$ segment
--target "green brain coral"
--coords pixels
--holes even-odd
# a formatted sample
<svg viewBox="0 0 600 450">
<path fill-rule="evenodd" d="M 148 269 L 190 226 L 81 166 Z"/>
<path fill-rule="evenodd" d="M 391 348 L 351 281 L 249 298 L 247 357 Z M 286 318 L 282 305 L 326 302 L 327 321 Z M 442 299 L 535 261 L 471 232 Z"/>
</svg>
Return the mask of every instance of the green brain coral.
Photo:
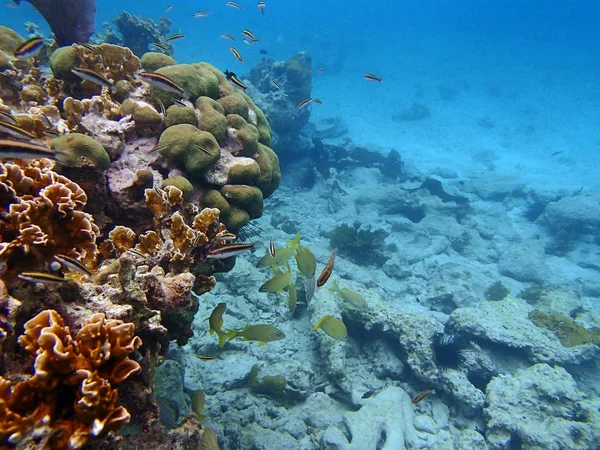
<svg viewBox="0 0 600 450">
<path fill-rule="evenodd" d="M 170 56 L 157 52 L 148 52 L 143 54 L 141 58 L 141 64 L 144 70 L 149 72 L 153 72 L 163 67 L 176 64 L 175 59 Z"/>
<path fill-rule="evenodd" d="M 102 145 L 89 136 L 78 133 L 70 133 L 51 140 L 51 148 L 56 151 L 59 161 L 64 165 L 71 167 L 77 167 L 92 166 L 98 170 L 103 171 L 107 169 L 110 163 L 110 157 Z"/>
<path fill-rule="evenodd" d="M 184 107 L 173 105 L 166 110 L 165 126 L 168 127 L 175 125 L 182 124 L 188 124 L 196 126 L 197 121 L 195 112 L 194 108 L 188 107 Z"/>
<path fill-rule="evenodd" d="M 171 176 L 163 181 L 161 185 L 163 188 L 167 186 L 174 186 L 181 190 L 183 194 L 185 200 L 187 201 L 193 192 L 193 185 L 185 177 L 181 176 Z"/>
<path fill-rule="evenodd" d="M 163 67 L 157 70 L 156 73 L 166 76 L 183 89 L 189 95 L 189 99 L 193 102 L 199 97 L 204 96 L 215 98 L 219 97 L 219 82 L 216 75 L 211 71 L 197 64 L 180 64 Z M 152 86 L 151 85 L 150 90 L 151 95 L 160 100 L 167 106 L 171 105 L 173 99 L 177 95 Z"/>
<path fill-rule="evenodd" d="M 251 219 L 253 219 L 261 217 L 263 212 L 263 196 L 261 190 L 255 186 L 239 185 L 225 185 L 220 191 L 223 197 L 227 200 L 230 205 L 237 207 L 246 211 Z"/>
<path fill-rule="evenodd" d="M 182 169 L 192 178 L 198 179 L 208 168 L 212 164 L 218 160 L 220 156 L 220 147 L 212 134 L 205 131 L 200 130 L 192 125 L 186 124 L 182 124 L 169 127 L 161 134 L 159 141 L 160 146 L 167 146 L 160 153 L 171 162 Z"/>
<path fill-rule="evenodd" d="M 235 114 L 231 114 L 227 116 L 227 122 L 228 126 L 234 129 L 235 133 L 241 144 L 241 148 L 235 149 L 235 156 L 246 156 L 251 157 L 258 151 L 258 145 L 259 133 L 255 126 L 248 124 L 242 116 Z"/>
<path fill-rule="evenodd" d="M 65 47 L 61 47 L 57 49 L 51 54 L 49 63 L 52 71 L 55 77 L 60 79 L 73 80 L 80 79 L 70 71 L 71 69 L 80 65 L 81 61 L 74 49 L 70 46 Z"/>
<path fill-rule="evenodd" d="M 198 128 L 211 133 L 219 143 L 223 143 L 227 133 L 227 119 L 225 116 L 223 107 L 216 101 L 210 97 L 202 96 L 197 99 L 195 105 L 199 115 L 199 119 Z"/>
</svg>

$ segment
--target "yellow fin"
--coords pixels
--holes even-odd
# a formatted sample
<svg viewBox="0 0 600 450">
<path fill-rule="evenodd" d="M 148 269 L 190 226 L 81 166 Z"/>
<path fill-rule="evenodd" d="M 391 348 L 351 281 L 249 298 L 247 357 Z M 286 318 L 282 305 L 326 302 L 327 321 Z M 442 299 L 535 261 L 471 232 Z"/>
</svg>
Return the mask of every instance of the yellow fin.
<svg viewBox="0 0 600 450">
<path fill-rule="evenodd" d="M 295 237 L 294 240 L 291 241 L 287 241 L 287 245 L 292 248 L 294 249 L 298 249 L 300 246 L 300 242 L 301 236 L 299 232 L 297 232 Z"/>
</svg>

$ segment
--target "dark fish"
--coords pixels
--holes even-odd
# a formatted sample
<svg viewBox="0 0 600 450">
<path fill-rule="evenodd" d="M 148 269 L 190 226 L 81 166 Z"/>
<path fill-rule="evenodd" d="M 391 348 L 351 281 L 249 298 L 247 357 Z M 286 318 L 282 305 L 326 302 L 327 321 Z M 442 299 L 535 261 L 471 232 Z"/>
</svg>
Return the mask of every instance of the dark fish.
<svg viewBox="0 0 600 450">
<path fill-rule="evenodd" d="M 280 85 L 276 80 L 272 80 L 272 84 L 278 89 L 280 89 Z"/>
<path fill-rule="evenodd" d="M 242 6 L 237 3 L 232 1 L 229 1 L 225 3 L 225 5 L 236 9 L 243 10 Z"/>
<path fill-rule="evenodd" d="M 109 88 L 111 91 L 114 90 L 114 85 L 106 78 L 102 75 L 92 70 L 79 67 L 77 68 L 72 68 L 71 71 L 73 73 L 84 80 L 89 81 L 95 84 L 105 87 Z"/>
<path fill-rule="evenodd" d="M 334 268 L 335 253 L 333 251 L 327 264 L 323 270 L 317 281 L 317 285 L 318 287 L 322 287 L 327 281 L 331 275 L 332 272 Z"/>
<path fill-rule="evenodd" d="M 360 397 L 363 399 L 367 399 L 371 397 L 375 394 L 375 391 L 371 390 L 367 391 Z"/>
<path fill-rule="evenodd" d="M 252 32 L 249 30 L 244 29 L 242 32 L 243 36 L 247 38 L 252 42 L 258 41 Z"/>
<path fill-rule="evenodd" d="M 172 429 L 177 427 L 178 423 L 179 413 L 178 409 L 172 400 L 166 397 L 157 397 L 156 401 L 159 407 L 159 419 L 162 424 L 167 428 Z"/>
<path fill-rule="evenodd" d="M 253 249 L 254 245 L 253 243 L 244 243 L 240 244 L 233 244 L 215 248 L 208 251 L 207 258 L 212 259 L 223 259 L 238 255 L 248 250 Z"/>
<path fill-rule="evenodd" d="M 382 80 L 381 78 L 371 73 L 367 73 L 363 76 L 365 80 L 370 81 L 381 82 Z"/>
<path fill-rule="evenodd" d="M 235 48 L 231 47 L 230 46 L 230 50 L 235 57 L 241 62 L 245 62 L 244 58 L 241 55 Z"/>
<path fill-rule="evenodd" d="M 44 44 L 44 40 L 39 37 L 34 37 L 19 45 L 14 52 L 14 57 L 22 59 L 26 59 L 34 56 L 40 51 Z"/>
<path fill-rule="evenodd" d="M 5 139 L 0 139 L 0 159 L 22 159 L 26 160 L 44 158 L 53 159 L 57 159 L 56 153 L 49 147 L 29 142 L 18 141 Z"/>
<path fill-rule="evenodd" d="M 167 37 L 165 40 L 168 42 L 176 40 L 182 39 L 185 37 L 184 34 L 180 33 L 176 33 Z"/>
<path fill-rule="evenodd" d="M 261 49 L 259 52 L 261 53 L 259 54 L 266 55 L 268 54 L 268 51 L 265 49 Z"/>
<path fill-rule="evenodd" d="M 434 390 L 427 390 L 420 392 L 417 394 L 412 398 L 412 402 L 413 404 L 417 404 L 424 399 L 435 392 Z"/>
<path fill-rule="evenodd" d="M 177 106 L 186 108 L 188 106 L 185 103 L 178 99 L 173 99 L 173 103 Z"/>
<path fill-rule="evenodd" d="M 551 156 L 556 156 L 564 152 L 562 151 L 556 151 L 552 153 Z"/>
<path fill-rule="evenodd" d="M 235 73 L 226 70 L 224 73 L 228 81 L 233 85 L 245 90 L 247 89 L 247 86 L 242 83 L 237 77 Z"/>
<path fill-rule="evenodd" d="M 185 99 L 189 99 L 189 93 L 185 92 L 185 90 L 178 85 L 169 78 L 163 75 L 157 73 L 145 72 L 141 72 L 136 75 L 138 79 L 139 79 L 149 84 L 165 91 L 174 93 Z"/>
<path fill-rule="evenodd" d="M 297 105 L 297 110 L 299 110 L 307 106 L 312 100 L 312 98 L 307 98 L 303 100 Z"/>
</svg>

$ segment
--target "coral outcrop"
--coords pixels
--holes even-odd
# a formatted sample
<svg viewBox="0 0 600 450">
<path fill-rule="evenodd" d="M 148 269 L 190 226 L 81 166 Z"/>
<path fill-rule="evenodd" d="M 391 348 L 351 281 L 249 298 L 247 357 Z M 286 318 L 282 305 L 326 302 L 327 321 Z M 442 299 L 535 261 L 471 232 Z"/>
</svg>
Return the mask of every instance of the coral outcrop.
<svg viewBox="0 0 600 450">
<path fill-rule="evenodd" d="M 55 310 L 44 310 L 25 324 L 24 333 L 18 340 L 20 346 L 34 359 L 33 375 L 13 373 L 8 377 L 0 377 L 0 442 L 16 445 L 20 448 L 53 449 L 80 449 L 88 442 L 102 438 L 107 434 L 122 428 L 130 421 L 130 413 L 122 406 L 118 406 L 118 392 L 116 386 L 141 371 L 140 365 L 128 356 L 142 345 L 140 338 L 134 335 L 134 325 L 117 320 L 107 320 L 103 314 L 96 314 L 86 320 L 77 334 L 73 335 L 61 316 Z"/>
</svg>

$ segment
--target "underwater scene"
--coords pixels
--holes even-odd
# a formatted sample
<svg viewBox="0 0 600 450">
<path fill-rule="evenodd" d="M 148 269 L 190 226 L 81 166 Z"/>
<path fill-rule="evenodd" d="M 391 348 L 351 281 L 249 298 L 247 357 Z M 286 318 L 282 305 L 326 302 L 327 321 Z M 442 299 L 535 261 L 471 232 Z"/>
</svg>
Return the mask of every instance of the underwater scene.
<svg viewBox="0 0 600 450">
<path fill-rule="evenodd" d="M 598 1 L 418 0 L 292 2 L 288 0 L 158 0 L 119 2 L 104 0 L 3 0 L 0 12 L 0 450 L 317 450 L 600 450 L 600 45 Z"/>
</svg>

